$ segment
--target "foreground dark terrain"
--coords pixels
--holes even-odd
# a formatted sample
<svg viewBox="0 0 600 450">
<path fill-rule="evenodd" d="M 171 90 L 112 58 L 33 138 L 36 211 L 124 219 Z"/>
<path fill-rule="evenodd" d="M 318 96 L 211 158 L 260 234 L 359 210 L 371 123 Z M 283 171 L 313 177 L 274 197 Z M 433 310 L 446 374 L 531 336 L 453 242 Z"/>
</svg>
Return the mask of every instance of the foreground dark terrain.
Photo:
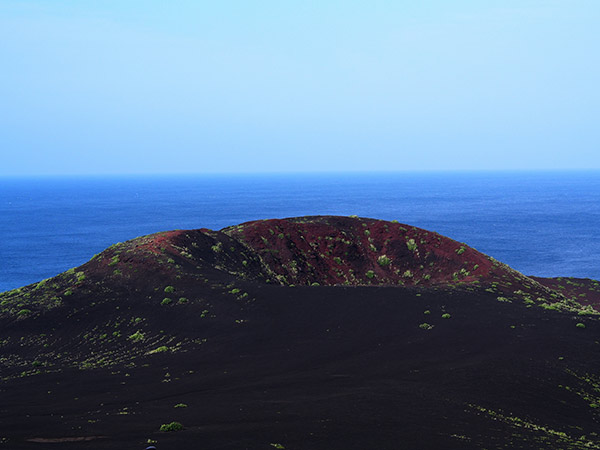
<svg viewBox="0 0 600 450">
<path fill-rule="evenodd" d="M 529 278 L 465 245 L 434 233 L 401 224 L 360 218 L 312 217 L 247 223 L 216 232 L 205 229 L 159 233 L 112 246 L 82 266 L 42 282 L 0 295 L 0 448 L 144 449 L 150 443 L 162 449 L 534 449 L 600 449 L 600 325 L 596 309 L 600 302 L 600 283 L 593 280 Z M 182 423 L 182 431 L 160 432 L 161 424 Z"/>
</svg>

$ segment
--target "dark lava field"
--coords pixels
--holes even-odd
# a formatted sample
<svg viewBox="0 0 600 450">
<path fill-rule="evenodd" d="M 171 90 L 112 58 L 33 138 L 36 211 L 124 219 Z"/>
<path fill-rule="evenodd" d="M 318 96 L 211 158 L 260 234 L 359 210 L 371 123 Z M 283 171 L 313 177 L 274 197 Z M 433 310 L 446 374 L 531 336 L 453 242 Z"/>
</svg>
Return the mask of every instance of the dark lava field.
<svg viewBox="0 0 600 450">
<path fill-rule="evenodd" d="M 0 449 L 143 449 L 152 444 L 158 449 L 288 450 L 451 449 L 600 449 L 600 282 L 588 279 L 528 277 L 460 242 L 408 225 L 365 218 L 320 216 L 250 222 L 217 231 L 202 229 L 164 232 L 113 245 L 81 266 L 47 280 L 0 294 Z"/>
</svg>

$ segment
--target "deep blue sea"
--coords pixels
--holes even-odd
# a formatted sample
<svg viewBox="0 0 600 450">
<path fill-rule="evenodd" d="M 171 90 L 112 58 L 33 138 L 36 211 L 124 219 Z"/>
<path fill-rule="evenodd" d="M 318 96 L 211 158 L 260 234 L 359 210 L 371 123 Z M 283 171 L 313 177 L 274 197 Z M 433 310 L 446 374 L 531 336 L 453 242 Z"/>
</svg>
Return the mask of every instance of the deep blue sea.
<svg viewBox="0 0 600 450">
<path fill-rule="evenodd" d="M 0 178 L 0 291 L 8 290 L 50 277 L 84 262 L 113 243 L 158 231 L 206 227 L 216 229 L 250 220 L 308 215 L 353 215 L 399 221 L 434 231 L 466 243 L 528 275 L 589 277 L 600 280 L 600 171 L 579 172 L 447 173 L 389 173 L 339 174 L 159 176 L 63 178 Z"/>
</svg>

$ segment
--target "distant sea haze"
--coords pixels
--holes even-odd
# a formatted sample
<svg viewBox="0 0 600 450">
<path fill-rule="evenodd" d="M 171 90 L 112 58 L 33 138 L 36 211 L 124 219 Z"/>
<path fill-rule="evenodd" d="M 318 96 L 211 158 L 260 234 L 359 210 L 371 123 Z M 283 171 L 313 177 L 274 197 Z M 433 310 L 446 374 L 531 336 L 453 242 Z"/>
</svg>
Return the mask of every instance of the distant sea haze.
<svg viewBox="0 0 600 450">
<path fill-rule="evenodd" d="M 112 244 L 142 235 L 171 229 L 220 228 L 250 220 L 311 215 L 356 215 L 398 221 L 431 230 L 468 244 L 528 275 L 545 276 L 569 276 L 600 279 L 600 171 L 578 172 L 374 173 L 266 175 L 232 175 L 30 178 L 0 178 L 0 291 L 8 290 L 50 277 L 83 263 Z"/>
</svg>

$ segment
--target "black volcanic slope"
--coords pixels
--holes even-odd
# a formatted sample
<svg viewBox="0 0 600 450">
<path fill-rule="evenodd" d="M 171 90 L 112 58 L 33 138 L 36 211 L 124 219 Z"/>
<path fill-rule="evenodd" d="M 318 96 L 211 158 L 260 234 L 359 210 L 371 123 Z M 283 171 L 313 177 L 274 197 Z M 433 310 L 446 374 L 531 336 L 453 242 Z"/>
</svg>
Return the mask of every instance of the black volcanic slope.
<svg viewBox="0 0 600 450">
<path fill-rule="evenodd" d="M 199 448 L 214 449 L 600 449 L 600 325 L 595 307 L 600 303 L 600 284 L 593 280 L 529 278 L 463 244 L 431 232 L 397 223 L 351 217 L 307 217 L 252 222 L 216 231 L 205 229 L 159 233 L 114 245 L 85 264 L 56 277 L 0 295 L 0 448 L 143 449 L 151 441 L 159 450 Z M 182 431 L 160 432 L 161 425 L 176 421 L 184 425 Z"/>
</svg>

